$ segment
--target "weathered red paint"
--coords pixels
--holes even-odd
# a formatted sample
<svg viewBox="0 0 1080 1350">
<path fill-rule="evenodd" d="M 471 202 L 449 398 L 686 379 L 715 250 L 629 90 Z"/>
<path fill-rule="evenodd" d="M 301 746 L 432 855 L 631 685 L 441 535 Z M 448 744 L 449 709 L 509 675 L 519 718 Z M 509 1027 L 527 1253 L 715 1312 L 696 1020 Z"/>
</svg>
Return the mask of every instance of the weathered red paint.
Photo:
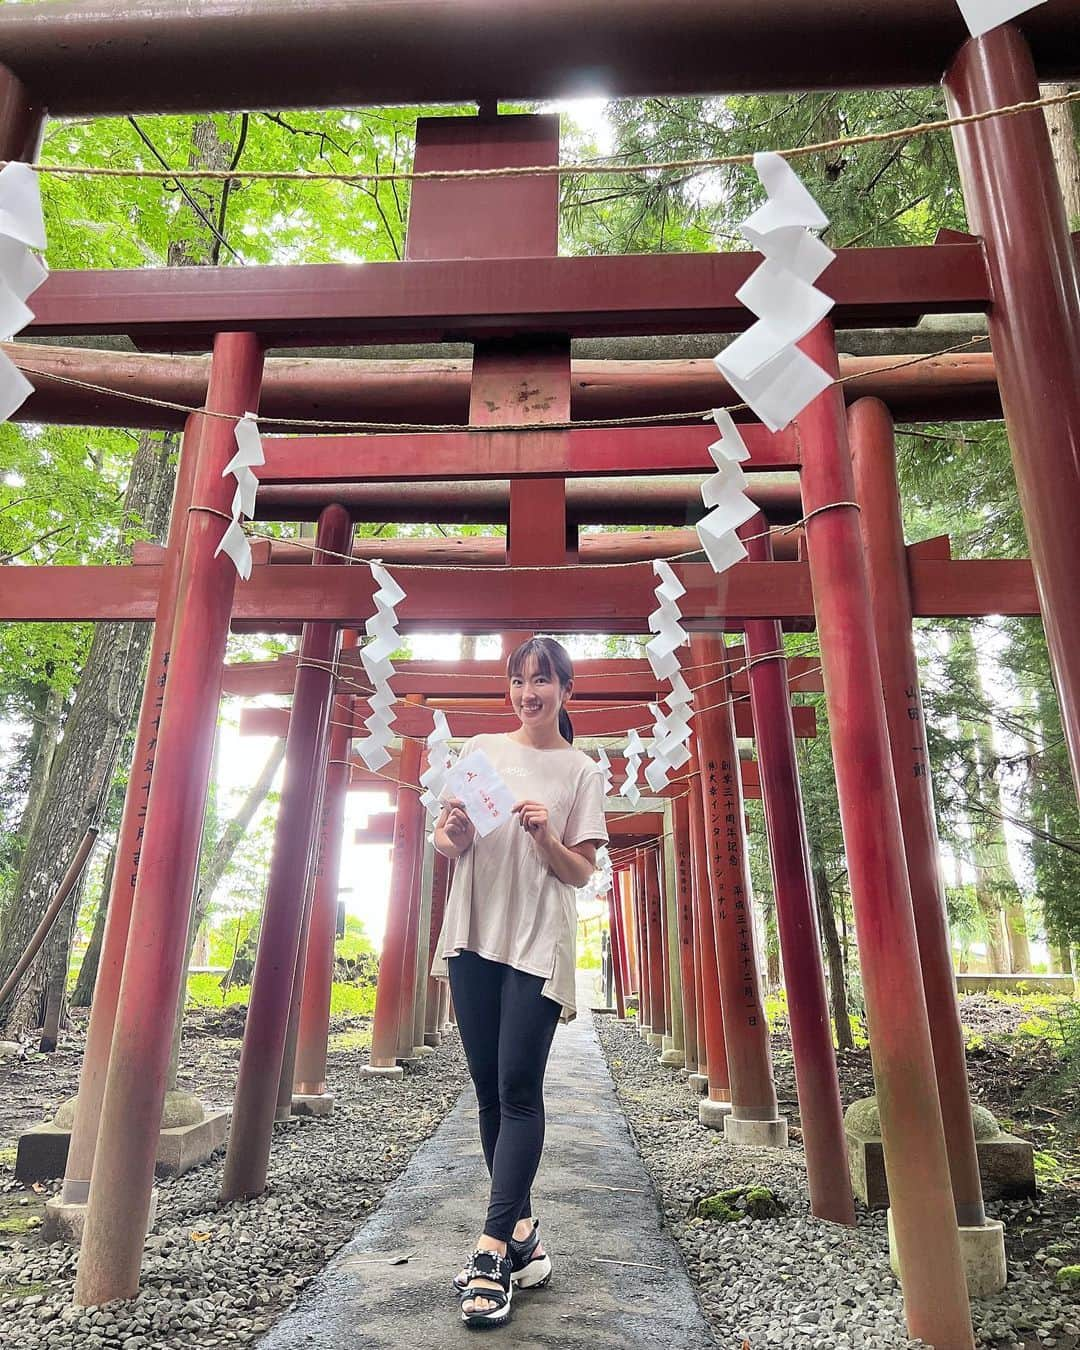
<svg viewBox="0 0 1080 1350">
<path fill-rule="evenodd" d="M 731 1102 L 731 1087 L 719 977 L 716 936 L 710 886 L 705 819 L 696 752 L 690 766 L 691 776 L 688 797 L 691 844 L 692 881 L 694 897 L 694 930 L 698 971 L 697 988 L 698 1010 L 698 1053 L 699 1071 L 708 1075 L 708 1098 L 721 1102 Z"/>
<path fill-rule="evenodd" d="M 110 890 L 63 1186 L 63 1203 L 82 1204 L 87 1200 L 126 950 L 139 865 L 168 667 L 181 563 L 199 451 L 198 438 L 204 419 L 190 418 L 181 445 L 158 606 L 151 642 L 125 800 L 115 848 L 116 863 Z"/>
<path fill-rule="evenodd" d="M 973 1340 L 967 1293 L 960 1254 L 895 783 L 883 703 L 877 695 L 881 682 L 857 509 L 852 503 L 855 495 L 843 401 L 834 391 L 826 391 L 800 415 L 801 430 L 816 452 L 806 457 L 802 475 L 807 512 L 828 506 L 807 522 L 807 546 L 818 610 L 818 626 L 840 806 L 897 1247 L 909 1331 L 941 1350 L 971 1350 Z M 803 342 L 806 352 L 827 370 L 837 369 L 832 328 L 825 322 Z"/>
<path fill-rule="evenodd" d="M 178 585 L 175 625 L 156 753 L 158 763 L 168 769 L 153 776 L 131 920 L 129 946 L 119 998 L 75 1288 L 75 1302 L 86 1306 L 135 1296 L 153 1184 L 155 1155 L 168 1069 L 207 788 L 222 669 L 236 572 L 228 557 L 214 557 L 223 529 L 218 513 L 228 514 L 234 485 L 221 472 L 235 452 L 234 423 L 217 417 L 204 419 L 192 496 L 196 506 L 210 509 L 191 512 Z M 257 407 L 262 349 L 253 334 L 223 334 L 215 343 L 208 409 L 238 417 Z"/>
<path fill-rule="evenodd" d="M 679 784 L 679 790 L 672 794 L 672 816 L 676 894 L 676 914 L 683 1021 L 684 1067 L 691 1073 L 698 1071 L 697 1012 L 694 960 L 693 892 L 689 806 L 687 799 L 689 788 L 684 784 Z"/>
<path fill-rule="evenodd" d="M 706 845 L 706 867 L 711 900 L 733 1115 L 740 1120 L 773 1121 L 779 1118 L 758 969 L 738 757 L 732 708 L 728 705 L 697 710 L 694 720 Z M 704 634 L 691 637 L 690 662 L 719 663 L 723 658 L 723 640 Z M 727 697 L 727 679 L 713 686 L 717 702 Z"/>
<path fill-rule="evenodd" d="M 669 1007 L 670 993 L 666 956 L 667 948 L 664 917 L 666 908 L 664 900 L 661 856 L 658 847 L 645 849 L 644 857 L 648 934 L 649 934 L 651 1027 L 652 1032 L 660 1036 L 670 1035 Z"/>
<path fill-rule="evenodd" d="M 966 1068 L 964 1033 L 961 1026 L 943 881 L 926 731 L 912 626 L 893 422 L 887 408 L 877 401 L 860 400 L 849 409 L 848 423 L 863 545 L 867 558 L 869 591 L 918 943 L 957 1220 L 963 1226 L 982 1226 L 985 1216 Z"/>
<path fill-rule="evenodd" d="M 1018 488 L 1074 780 L 1080 791 L 1080 551 L 1077 547 L 1075 512 L 1080 493 L 1080 274 L 1044 114 L 1039 111 L 955 129 L 954 138 L 970 223 L 981 236 L 993 287 L 989 323 Z M 951 113 L 966 114 L 1039 97 L 1039 81 L 1025 38 L 1010 24 L 963 45 L 944 82 Z"/>
<path fill-rule="evenodd" d="M 318 800 L 326 774 L 326 752 L 334 690 L 331 668 L 341 637 L 331 625 L 312 623 L 305 626 L 286 743 L 284 780 L 258 944 L 220 1196 L 223 1202 L 260 1194 L 264 1190 L 305 911 L 309 896 L 309 863 L 318 832 Z M 352 528 L 347 512 L 330 506 L 321 518 L 315 544 L 332 554 L 348 546 Z M 316 553 L 315 575 L 327 565 Z"/>
<path fill-rule="evenodd" d="M 813 895 L 808 846 L 788 688 L 788 662 L 783 656 L 783 637 L 778 623 L 763 620 L 748 622 L 745 635 L 760 777 L 788 1009 L 811 1209 L 816 1217 L 844 1224 L 855 1224 L 855 1211 L 849 1174 L 837 1066 Z M 750 557 L 767 561 L 771 549 L 761 516 L 752 518 L 741 530 Z"/>
<path fill-rule="evenodd" d="M 639 975 L 638 979 L 639 1001 L 639 1029 L 643 1032 L 651 1031 L 653 1016 L 653 987 L 652 964 L 653 956 L 648 911 L 645 849 L 639 848 L 634 856 L 633 887 L 638 948 Z"/>
</svg>

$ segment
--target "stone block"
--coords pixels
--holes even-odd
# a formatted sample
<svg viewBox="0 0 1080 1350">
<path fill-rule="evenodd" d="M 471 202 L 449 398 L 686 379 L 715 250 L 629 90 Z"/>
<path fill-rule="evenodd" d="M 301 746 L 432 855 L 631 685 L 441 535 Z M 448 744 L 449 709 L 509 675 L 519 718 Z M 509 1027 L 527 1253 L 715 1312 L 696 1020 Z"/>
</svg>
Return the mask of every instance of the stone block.
<svg viewBox="0 0 1080 1350">
<path fill-rule="evenodd" d="M 707 1074 L 703 1074 L 698 1072 L 688 1074 L 688 1083 L 691 1089 L 703 1095 L 708 1092 L 709 1083 Z"/>
<path fill-rule="evenodd" d="M 683 1051 L 672 1047 L 664 1049 L 659 1057 L 658 1063 L 666 1067 L 670 1067 L 683 1068 L 685 1061 L 685 1056 Z"/>
<path fill-rule="evenodd" d="M 1003 1222 L 987 1218 L 984 1225 L 979 1227 L 963 1226 L 959 1228 L 960 1251 L 969 1298 L 983 1298 L 999 1294 L 1007 1285 L 1007 1270 Z M 897 1277 L 901 1274 L 897 1250 L 891 1208 L 887 1218 L 890 1265 Z"/>
<path fill-rule="evenodd" d="M 154 1174 L 159 1177 L 179 1176 L 208 1160 L 215 1151 L 223 1145 L 227 1134 L 230 1111 L 223 1110 L 206 1110 L 202 1119 L 196 1123 L 160 1130 Z M 65 1174 L 71 1129 L 61 1127 L 50 1121 L 41 1123 L 24 1132 L 18 1140 L 15 1175 L 18 1180 L 28 1182 L 62 1178 Z"/>
<path fill-rule="evenodd" d="M 1000 1132 L 996 1138 L 977 1140 L 976 1146 L 984 1199 L 990 1201 L 1034 1198 L 1036 1187 L 1032 1144 L 1008 1133 Z M 890 1205 L 881 1138 L 857 1134 L 846 1125 L 849 1167 L 854 1195 L 870 1209 L 885 1209 Z"/>
<path fill-rule="evenodd" d="M 776 1120 L 755 1120 L 739 1119 L 732 1115 L 726 1119 L 724 1126 L 724 1135 L 727 1142 L 738 1146 L 783 1149 L 788 1148 L 788 1127 L 786 1118 L 782 1117 Z"/>
<path fill-rule="evenodd" d="M 401 1080 L 404 1075 L 404 1070 L 400 1063 L 386 1066 L 364 1065 L 361 1069 L 361 1076 L 392 1080 Z"/>
<path fill-rule="evenodd" d="M 320 1094 L 302 1094 L 294 1093 L 292 1100 L 292 1116 L 326 1117 L 332 1114 L 334 1106 L 334 1095 L 330 1091 Z"/>
<path fill-rule="evenodd" d="M 701 1125 L 713 1129 L 724 1129 L 724 1123 L 730 1116 L 732 1109 L 731 1102 L 718 1101 L 705 1097 L 698 1103 L 698 1118 Z"/>
<path fill-rule="evenodd" d="M 74 1247 L 81 1245 L 87 1207 L 85 1203 L 65 1203 L 59 1195 L 49 1199 L 46 1203 L 42 1226 L 42 1237 L 48 1243 L 60 1243 Z M 152 1191 L 147 1224 L 147 1235 L 151 1232 L 155 1223 L 158 1201 L 158 1191 L 155 1187 Z"/>
</svg>

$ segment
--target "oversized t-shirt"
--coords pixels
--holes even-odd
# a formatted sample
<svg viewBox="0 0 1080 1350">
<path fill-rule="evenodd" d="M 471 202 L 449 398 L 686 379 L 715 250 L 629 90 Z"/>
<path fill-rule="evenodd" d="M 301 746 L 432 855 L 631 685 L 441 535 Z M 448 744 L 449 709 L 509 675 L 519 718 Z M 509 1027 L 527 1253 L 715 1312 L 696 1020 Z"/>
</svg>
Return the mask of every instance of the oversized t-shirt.
<svg viewBox="0 0 1080 1350">
<path fill-rule="evenodd" d="M 545 979 L 542 994 L 561 1004 L 565 1022 L 575 1017 L 576 918 L 575 887 L 558 879 L 517 816 L 484 837 L 476 836 L 472 845 L 457 860 L 431 974 L 444 979 L 448 976 L 446 960 L 463 949 Z M 567 847 L 608 838 L 603 807 L 603 774 L 597 763 L 573 747 L 540 750 L 513 740 L 505 734 L 482 734 L 465 743 L 460 757 L 482 749 L 517 800 L 531 800 L 548 807 L 550 831 Z"/>
</svg>

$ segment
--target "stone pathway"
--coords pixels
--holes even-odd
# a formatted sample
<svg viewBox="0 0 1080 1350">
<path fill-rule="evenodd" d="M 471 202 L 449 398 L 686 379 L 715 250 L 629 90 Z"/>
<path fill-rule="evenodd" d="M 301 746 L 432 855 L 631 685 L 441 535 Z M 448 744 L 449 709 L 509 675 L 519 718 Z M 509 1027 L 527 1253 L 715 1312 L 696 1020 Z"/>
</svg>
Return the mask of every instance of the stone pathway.
<svg viewBox="0 0 1080 1350">
<path fill-rule="evenodd" d="M 665 1346 L 672 1350 L 696 1350 L 715 1345 L 677 1250 L 662 1226 L 656 1197 L 630 1135 L 588 1013 L 590 981 L 579 986 L 579 1019 L 557 1032 L 547 1076 L 547 1145 L 534 1196 L 556 1272 L 548 1289 L 514 1296 L 512 1327 L 490 1332 L 511 1338 L 515 1349 L 584 1350 Z M 263 1350 L 335 1350 L 339 1347 L 411 1347 L 422 1350 L 472 1343 L 475 1337 L 460 1321 L 450 1282 L 474 1238 L 486 1207 L 487 1179 L 477 1136 L 475 1097 L 470 1086 L 346 1248 L 309 1287 L 298 1305 L 259 1343 Z M 385 1084 L 387 1111 L 394 1111 L 394 1085 Z"/>
</svg>

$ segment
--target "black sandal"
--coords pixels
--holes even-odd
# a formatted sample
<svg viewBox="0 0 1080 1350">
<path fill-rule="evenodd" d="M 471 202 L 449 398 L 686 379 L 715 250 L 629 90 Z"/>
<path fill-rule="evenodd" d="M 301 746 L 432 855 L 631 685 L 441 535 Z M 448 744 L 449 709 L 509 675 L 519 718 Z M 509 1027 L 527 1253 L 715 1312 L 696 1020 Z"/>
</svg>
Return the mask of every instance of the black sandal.
<svg viewBox="0 0 1080 1350">
<path fill-rule="evenodd" d="M 534 1219 L 532 1231 L 528 1238 L 518 1241 L 512 1237 L 508 1243 L 508 1253 L 512 1269 L 512 1281 L 517 1289 L 541 1289 L 549 1283 L 552 1273 L 552 1263 L 549 1255 L 536 1255 L 536 1249 L 540 1245 L 539 1232 L 539 1219 Z"/>
<path fill-rule="evenodd" d="M 495 1252 L 477 1249 L 472 1255 L 465 1269 L 468 1283 L 460 1292 L 462 1322 L 469 1327 L 477 1328 L 498 1325 L 509 1319 L 512 1294 L 511 1261 Z M 464 1302 L 481 1299 L 496 1305 L 482 1312 L 465 1312 Z M 499 1288 L 471 1287 L 471 1282 L 478 1279 L 488 1280 L 499 1283 Z"/>
</svg>

